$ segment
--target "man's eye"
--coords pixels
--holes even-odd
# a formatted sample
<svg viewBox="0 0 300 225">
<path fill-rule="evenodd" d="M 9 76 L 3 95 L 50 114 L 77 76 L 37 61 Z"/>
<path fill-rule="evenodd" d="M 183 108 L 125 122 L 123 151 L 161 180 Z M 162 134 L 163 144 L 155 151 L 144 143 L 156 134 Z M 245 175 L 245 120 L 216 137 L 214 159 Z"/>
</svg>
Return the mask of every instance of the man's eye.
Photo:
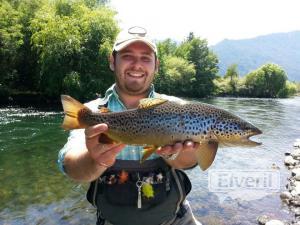
<svg viewBox="0 0 300 225">
<path fill-rule="evenodd" d="M 142 57 L 142 61 L 146 62 L 150 62 L 151 60 L 151 58 L 149 57 Z"/>
<path fill-rule="evenodd" d="M 122 58 L 125 59 L 131 59 L 133 57 L 130 55 L 123 55 Z"/>
</svg>

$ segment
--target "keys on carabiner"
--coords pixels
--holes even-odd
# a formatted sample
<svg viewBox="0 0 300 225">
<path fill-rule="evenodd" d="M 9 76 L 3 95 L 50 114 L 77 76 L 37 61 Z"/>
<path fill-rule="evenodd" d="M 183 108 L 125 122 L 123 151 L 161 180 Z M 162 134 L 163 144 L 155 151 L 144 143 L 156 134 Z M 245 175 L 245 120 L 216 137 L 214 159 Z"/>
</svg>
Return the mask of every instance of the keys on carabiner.
<svg viewBox="0 0 300 225">
<path fill-rule="evenodd" d="M 136 185 L 138 189 L 138 195 L 137 204 L 137 208 L 140 209 L 142 208 L 142 201 L 141 190 L 143 185 L 143 181 L 139 180 L 136 182 Z"/>
</svg>

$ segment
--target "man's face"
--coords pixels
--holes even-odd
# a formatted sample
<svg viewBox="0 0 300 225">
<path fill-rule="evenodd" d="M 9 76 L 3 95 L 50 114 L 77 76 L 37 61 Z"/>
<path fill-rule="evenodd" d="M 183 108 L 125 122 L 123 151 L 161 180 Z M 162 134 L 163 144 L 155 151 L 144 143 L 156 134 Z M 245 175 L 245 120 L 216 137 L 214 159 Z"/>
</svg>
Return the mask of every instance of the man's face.
<svg viewBox="0 0 300 225">
<path fill-rule="evenodd" d="M 117 53 L 115 59 L 112 56 L 110 59 L 110 66 L 112 70 L 114 70 L 116 77 L 117 90 L 122 94 L 124 93 L 128 95 L 147 95 L 150 86 L 153 80 L 158 65 L 155 58 L 155 53 L 145 44 L 141 42 L 134 42 L 128 46 Z"/>
</svg>

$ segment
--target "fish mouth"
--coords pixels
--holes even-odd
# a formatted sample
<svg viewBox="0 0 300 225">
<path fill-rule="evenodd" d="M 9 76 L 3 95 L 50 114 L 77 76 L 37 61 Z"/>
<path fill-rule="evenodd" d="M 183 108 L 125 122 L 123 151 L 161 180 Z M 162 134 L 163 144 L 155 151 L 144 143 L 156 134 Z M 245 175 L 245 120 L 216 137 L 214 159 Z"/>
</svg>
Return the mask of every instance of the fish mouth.
<svg viewBox="0 0 300 225">
<path fill-rule="evenodd" d="M 262 145 L 262 142 L 260 142 L 254 141 L 248 138 L 247 138 L 244 143 L 246 147 L 247 146 L 258 146 Z"/>
<path fill-rule="evenodd" d="M 257 128 L 258 129 L 253 130 L 250 134 L 246 136 L 244 140 L 244 144 L 248 146 L 257 146 L 262 145 L 262 142 L 258 142 L 250 139 L 252 137 L 263 133 L 262 132 L 261 130 Z"/>
</svg>

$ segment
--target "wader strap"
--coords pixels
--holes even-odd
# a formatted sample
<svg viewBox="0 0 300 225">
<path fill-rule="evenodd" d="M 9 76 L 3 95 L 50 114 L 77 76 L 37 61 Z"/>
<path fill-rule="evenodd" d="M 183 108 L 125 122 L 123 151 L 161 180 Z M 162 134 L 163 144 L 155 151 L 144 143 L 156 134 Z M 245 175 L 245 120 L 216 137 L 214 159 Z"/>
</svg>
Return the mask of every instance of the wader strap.
<svg viewBox="0 0 300 225">
<path fill-rule="evenodd" d="M 104 225 L 105 223 L 105 219 L 102 218 L 101 213 L 97 208 L 97 218 L 96 225 Z"/>
<path fill-rule="evenodd" d="M 178 188 L 179 194 L 179 198 L 177 204 L 177 206 L 174 217 L 171 220 L 161 224 L 164 225 L 171 225 L 176 219 L 178 215 L 179 217 L 181 212 L 182 214 L 181 217 L 183 216 L 185 212 L 181 211 L 181 208 L 183 208 L 182 204 L 186 196 L 185 195 L 182 189 L 182 186 L 177 173 L 176 172 L 174 168 L 171 168 L 171 172 L 173 176 L 175 181 Z"/>
<path fill-rule="evenodd" d="M 97 190 L 98 190 L 99 179 L 100 179 L 102 178 L 98 178 L 98 179 L 93 182 L 95 182 L 93 194 L 92 202 L 93 206 L 97 208 L 96 201 Z M 98 210 L 97 211 L 98 213 Z"/>
</svg>

